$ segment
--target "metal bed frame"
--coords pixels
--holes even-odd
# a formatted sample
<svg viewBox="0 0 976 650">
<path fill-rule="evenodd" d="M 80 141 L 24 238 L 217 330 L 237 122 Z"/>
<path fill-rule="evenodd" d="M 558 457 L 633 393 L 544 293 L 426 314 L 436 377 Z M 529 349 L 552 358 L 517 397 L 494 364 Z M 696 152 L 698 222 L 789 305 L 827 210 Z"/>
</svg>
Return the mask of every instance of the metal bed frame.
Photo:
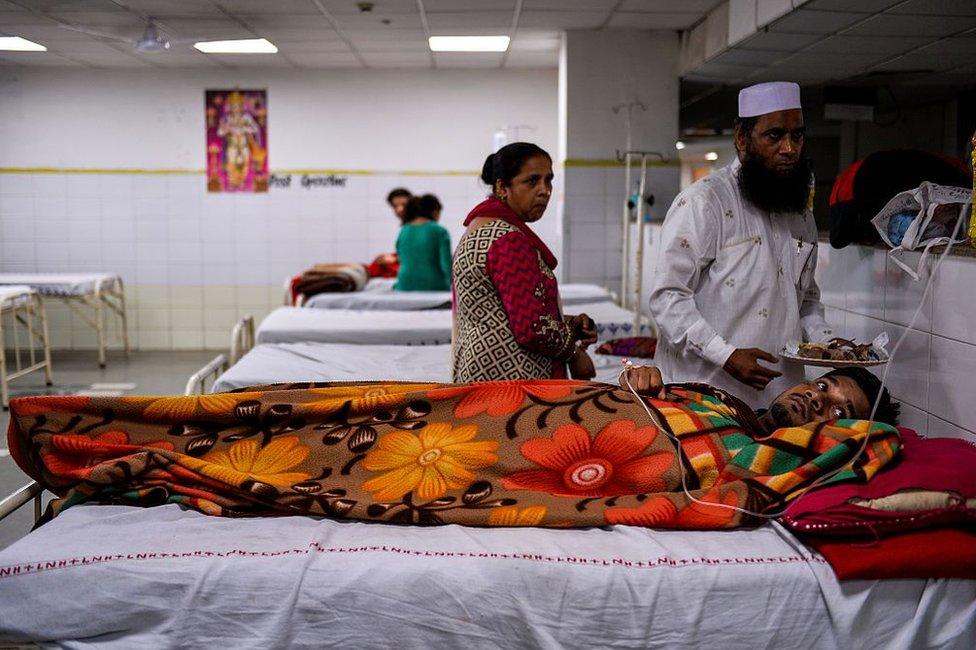
<svg viewBox="0 0 976 650">
<path fill-rule="evenodd" d="M 236 323 L 232 330 L 230 350 L 228 354 L 221 353 L 188 379 L 184 395 L 204 394 L 207 381 L 214 380 L 254 346 L 254 318 L 249 314 Z M 34 501 L 34 522 L 41 517 L 43 487 L 34 480 L 0 501 L 0 522 L 29 502 Z"/>
<path fill-rule="evenodd" d="M 98 342 L 98 358 L 99 366 L 104 368 L 106 364 L 106 350 L 105 313 L 106 309 L 118 316 L 121 331 L 116 330 L 116 339 L 121 338 L 126 358 L 130 353 L 130 347 L 128 335 L 126 302 L 122 278 L 116 277 L 104 278 L 97 281 L 93 292 L 74 296 L 56 296 L 70 308 L 80 318 L 96 331 Z M 82 302 L 94 311 L 94 317 L 78 306 L 76 302 Z"/>
<path fill-rule="evenodd" d="M 0 405 L 5 411 L 9 402 L 9 382 L 32 372 L 43 369 L 45 373 L 46 384 L 50 387 L 53 383 L 47 320 L 42 299 L 38 293 L 25 286 L 22 292 L 7 296 L 0 304 Z M 13 359 L 15 370 L 8 372 L 7 366 L 6 341 L 3 324 L 4 315 L 12 314 Z M 27 350 L 23 351 L 27 358 L 23 361 L 20 337 L 20 329 L 25 331 Z"/>
<path fill-rule="evenodd" d="M 201 395 L 205 393 L 208 382 L 212 384 L 222 373 L 226 371 L 254 346 L 255 340 L 255 326 L 253 316 L 247 315 L 235 324 L 231 332 L 230 350 L 228 354 L 220 353 L 189 378 L 184 391 L 184 395 Z"/>
</svg>

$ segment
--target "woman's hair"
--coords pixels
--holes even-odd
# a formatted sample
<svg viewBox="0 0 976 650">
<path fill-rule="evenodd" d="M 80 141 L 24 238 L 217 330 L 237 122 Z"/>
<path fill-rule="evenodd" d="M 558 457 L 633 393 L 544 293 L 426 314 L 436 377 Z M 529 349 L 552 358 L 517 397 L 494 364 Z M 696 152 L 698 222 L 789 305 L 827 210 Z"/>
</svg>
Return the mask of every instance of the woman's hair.
<svg viewBox="0 0 976 650">
<path fill-rule="evenodd" d="M 423 218 L 434 219 L 434 214 L 442 209 L 442 205 L 436 196 L 432 194 L 425 194 L 425 195 L 412 197 L 407 203 L 404 214 L 403 220 L 403 224 L 409 223 L 419 218 Z"/>
<path fill-rule="evenodd" d="M 506 185 L 510 184 L 512 180 L 520 171 L 526 160 L 536 156 L 543 156 L 552 161 L 551 156 L 539 146 L 532 143 L 522 142 L 515 142 L 507 145 L 487 157 L 482 168 L 481 180 L 491 188 L 495 187 L 496 181 L 500 180 Z"/>
</svg>

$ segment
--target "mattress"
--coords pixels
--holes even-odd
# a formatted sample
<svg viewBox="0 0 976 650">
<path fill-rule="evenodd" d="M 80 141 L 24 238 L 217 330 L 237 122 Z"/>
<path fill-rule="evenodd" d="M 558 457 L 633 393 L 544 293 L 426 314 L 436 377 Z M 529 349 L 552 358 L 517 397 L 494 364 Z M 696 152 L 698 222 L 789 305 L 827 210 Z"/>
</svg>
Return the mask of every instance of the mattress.
<svg viewBox="0 0 976 650">
<path fill-rule="evenodd" d="M 269 314 L 258 327 L 256 341 L 260 343 L 316 342 L 333 343 L 348 343 L 370 345 L 434 345 L 451 343 L 452 317 L 450 310 L 389 311 L 312 309 L 289 307 L 279 307 Z M 596 321 L 600 339 L 633 335 L 633 313 L 608 301 L 575 305 L 568 311 L 587 314 Z M 647 334 L 650 330 L 642 325 L 641 334 Z"/>
<path fill-rule="evenodd" d="M 578 530 L 399 526 L 295 517 L 251 519 L 215 518 L 171 505 L 148 508 L 77 505 L 0 553 L 0 639 L 7 641 L 48 641 L 70 648 L 192 647 L 507 648 L 662 648 L 685 647 L 906 648 L 911 647 L 972 648 L 976 635 L 976 581 L 954 580 L 836 581 L 828 565 L 775 523 L 753 530 L 711 531 L 660 531 L 624 526 Z"/>
<path fill-rule="evenodd" d="M 0 273 L 0 285 L 27 285 L 33 288 L 42 295 L 59 296 L 79 296 L 93 293 L 99 282 L 107 280 L 111 281 L 117 279 L 119 275 L 107 273 L 89 273 L 83 274 L 53 273 L 18 274 L 6 273 Z"/>
<path fill-rule="evenodd" d="M 25 298 L 34 290 L 30 287 L 25 285 L 0 285 L 0 306 L 15 306 L 23 303 Z"/>
<path fill-rule="evenodd" d="M 312 296 L 302 305 L 311 308 L 334 309 L 391 310 L 402 311 L 428 309 L 445 309 L 451 307 L 451 292 L 398 292 L 393 290 L 393 279 L 372 279 L 363 291 L 346 293 L 323 293 Z M 560 284 L 560 294 L 564 307 L 587 303 L 609 301 L 613 298 L 605 288 L 590 284 Z"/>
<path fill-rule="evenodd" d="M 368 346 L 351 344 L 303 343 L 259 344 L 217 379 L 212 388 L 214 393 L 271 383 L 385 380 L 451 382 L 450 359 L 450 345 L 414 346 Z M 597 371 L 596 381 L 616 383 L 621 366 L 622 357 L 591 354 Z"/>
</svg>

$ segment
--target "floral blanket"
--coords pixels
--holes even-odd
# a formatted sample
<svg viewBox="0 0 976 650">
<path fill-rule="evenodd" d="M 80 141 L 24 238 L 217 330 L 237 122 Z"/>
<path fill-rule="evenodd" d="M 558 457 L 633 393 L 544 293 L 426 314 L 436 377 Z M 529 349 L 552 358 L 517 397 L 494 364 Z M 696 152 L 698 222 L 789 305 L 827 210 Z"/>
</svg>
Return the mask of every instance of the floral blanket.
<svg viewBox="0 0 976 650">
<path fill-rule="evenodd" d="M 215 516 L 316 515 L 396 523 L 574 527 L 626 524 L 650 527 L 712 529 L 756 523 L 738 507 L 754 512 L 778 508 L 803 487 L 829 471 L 844 467 L 836 478 L 868 478 L 897 454 L 900 445 L 897 432 L 889 426 L 850 420 L 763 432 L 750 409 L 730 396 L 699 386 L 670 386 L 667 400 L 645 399 L 653 418 L 633 394 L 606 384 L 555 380 L 496 382 L 459 385 L 388 383 L 277 385 L 240 392 L 186 397 L 36 397 L 11 400 L 9 448 L 20 468 L 61 497 L 53 502 L 50 516 L 74 504 L 90 501 L 146 505 L 177 503 Z M 680 465 L 685 466 L 688 493 L 711 506 L 692 502 L 682 489 Z M 848 463 L 867 435 L 867 453 Z M 680 438 L 680 454 L 663 430 Z"/>
</svg>

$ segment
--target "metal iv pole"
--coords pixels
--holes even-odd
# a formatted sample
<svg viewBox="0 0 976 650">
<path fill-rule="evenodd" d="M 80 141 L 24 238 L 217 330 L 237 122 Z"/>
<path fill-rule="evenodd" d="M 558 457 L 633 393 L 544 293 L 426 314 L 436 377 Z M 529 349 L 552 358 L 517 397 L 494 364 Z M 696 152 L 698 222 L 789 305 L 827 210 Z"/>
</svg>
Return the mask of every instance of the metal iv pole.
<svg viewBox="0 0 976 650">
<path fill-rule="evenodd" d="M 618 114 L 623 108 L 627 110 L 625 123 L 626 133 L 626 148 L 623 160 L 617 153 L 617 160 L 625 163 L 625 196 L 622 215 L 622 263 L 621 286 L 619 298 L 621 306 L 627 309 L 629 292 L 630 222 L 629 214 L 630 210 L 629 204 L 631 177 L 631 164 L 630 160 L 632 145 L 632 117 L 634 108 L 639 108 L 642 112 L 647 110 L 646 105 L 636 99 L 631 102 L 617 105 L 612 107 L 614 114 Z"/>
</svg>

